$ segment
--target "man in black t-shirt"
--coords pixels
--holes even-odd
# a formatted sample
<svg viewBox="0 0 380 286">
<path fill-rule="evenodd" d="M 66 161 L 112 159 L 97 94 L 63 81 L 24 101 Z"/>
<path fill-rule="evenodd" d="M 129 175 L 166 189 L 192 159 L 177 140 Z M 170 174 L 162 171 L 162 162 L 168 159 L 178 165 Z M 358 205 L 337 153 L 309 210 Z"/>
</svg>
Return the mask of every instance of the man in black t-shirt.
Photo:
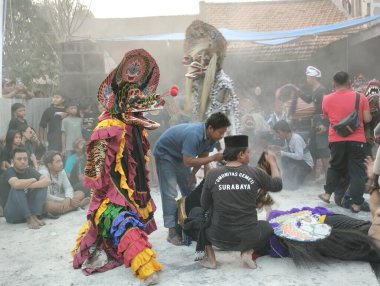
<svg viewBox="0 0 380 286">
<path fill-rule="evenodd" d="M 248 136 L 242 135 L 225 137 L 225 144 L 226 148 L 223 154 L 224 159 L 228 162 L 225 166 L 213 169 L 209 172 L 205 180 L 201 197 L 201 205 L 204 210 L 212 209 L 210 226 L 206 229 L 206 236 L 208 241 L 219 248 L 226 250 L 241 251 L 241 256 L 244 263 L 251 268 L 256 268 L 256 264 L 254 260 L 254 255 L 265 255 L 269 250 L 269 240 L 273 230 L 267 221 L 259 221 L 257 217 L 256 204 L 258 193 L 260 189 L 276 192 L 282 190 L 282 182 L 274 154 L 267 154 L 266 159 L 270 166 L 271 170 L 271 176 L 261 169 L 248 166 L 249 160 Z M 208 259 L 203 266 L 210 268 L 216 268 L 216 262 L 211 245 L 207 245 L 206 250 Z"/>
<path fill-rule="evenodd" d="M 52 105 L 45 110 L 41 118 L 39 132 L 39 139 L 46 147 L 45 140 L 45 132 L 47 127 L 47 136 L 48 150 L 62 151 L 61 130 L 61 123 L 63 118 L 66 117 L 65 107 L 64 103 L 66 99 L 59 93 L 57 92 L 53 94 L 52 101 Z"/>
<path fill-rule="evenodd" d="M 47 186 L 50 185 L 50 180 L 33 169 L 28 166 L 28 156 L 27 151 L 23 148 L 16 148 L 13 150 L 12 157 L 13 166 L 7 169 L 4 174 L 4 179 L 5 183 L 2 192 L 9 193 L 4 210 L 4 215 L 8 223 L 18 223 L 26 221 L 29 228 L 33 229 L 37 229 L 46 224 L 37 217 L 37 216 L 42 214 L 45 201 L 47 194 Z"/>
</svg>

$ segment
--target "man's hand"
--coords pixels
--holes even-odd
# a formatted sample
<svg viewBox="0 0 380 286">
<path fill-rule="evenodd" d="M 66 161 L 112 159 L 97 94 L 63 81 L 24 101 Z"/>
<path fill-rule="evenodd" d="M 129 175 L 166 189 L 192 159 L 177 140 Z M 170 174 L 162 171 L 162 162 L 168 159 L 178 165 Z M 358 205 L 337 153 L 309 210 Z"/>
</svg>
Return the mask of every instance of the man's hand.
<svg viewBox="0 0 380 286">
<path fill-rule="evenodd" d="M 62 212 L 63 212 L 69 208 L 70 207 L 71 199 L 69 198 L 65 198 L 62 205 Z"/>
<path fill-rule="evenodd" d="M 71 206 L 75 208 L 78 208 L 80 204 L 81 200 L 73 198 L 71 201 Z"/>
<path fill-rule="evenodd" d="M 327 129 L 324 125 L 320 124 L 317 128 L 317 132 L 315 133 L 320 134 L 321 134 L 327 131 Z"/>
<path fill-rule="evenodd" d="M 188 186 L 191 187 L 196 185 L 196 178 L 195 174 L 190 174 L 188 181 Z"/>
<path fill-rule="evenodd" d="M 213 156 L 213 161 L 221 161 L 223 158 L 223 153 L 219 152 L 220 153 L 217 153 L 211 156 Z"/>
<path fill-rule="evenodd" d="M 277 164 L 276 157 L 276 156 L 273 152 L 269 151 L 265 154 L 265 158 L 269 164 Z M 279 152 L 281 152 L 280 150 Z"/>
</svg>

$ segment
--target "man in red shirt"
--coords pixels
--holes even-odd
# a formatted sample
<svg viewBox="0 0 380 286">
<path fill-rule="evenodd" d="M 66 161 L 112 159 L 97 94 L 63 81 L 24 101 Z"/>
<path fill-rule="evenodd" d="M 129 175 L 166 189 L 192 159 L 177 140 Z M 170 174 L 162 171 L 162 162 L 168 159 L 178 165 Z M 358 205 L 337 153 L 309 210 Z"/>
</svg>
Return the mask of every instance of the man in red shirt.
<svg viewBox="0 0 380 286">
<path fill-rule="evenodd" d="M 332 127 L 352 112 L 355 107 L 356 94 L 351 88 L 351 84 L 348 73 L 342 71 L 335 74 L 333 79 L 335 92 L 331 93 L 323 98 L 322 107 L 323 113 L 328 119 L 330 123 L 328 138 L 331 153 L 330 166 L 327 172 L 325 188 L 325 194 L 318 195 L 320 199 L 328 203 L 332 194 L 340 182 L 340 180 L 347 171 L 350 178 L 350 186 L 348 191 L 351 195 L 352 200 L 351 211 L 356 212 L 363 210 L 362 205 L 364 201 L 363 194 L 365 189 L 366 173 L 364 162 L 365 156 L 365 150 L 364 146 L 366 141 L 363 124 L 371 121 L 371 117 L 368 100 L 363 94 L 360 94 L 358 112 L 360 120 L 360 126 L 351 134 L 346 137 L 339 136 Z"/>
</svg>

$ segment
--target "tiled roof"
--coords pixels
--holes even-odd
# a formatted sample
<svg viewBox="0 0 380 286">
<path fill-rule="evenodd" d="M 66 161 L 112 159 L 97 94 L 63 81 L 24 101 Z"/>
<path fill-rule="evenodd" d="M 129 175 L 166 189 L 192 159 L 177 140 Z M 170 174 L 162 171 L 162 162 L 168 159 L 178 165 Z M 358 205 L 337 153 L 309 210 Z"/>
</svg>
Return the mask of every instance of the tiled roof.
<svg viewBox="0 0 380 286">
<path fill-rule="evenodd" d="M 200 7 L 200 19 L 218 28 L 225 28 L 238 30 L 261 31 L 259 32 L 298 29 L 312 26 L 332 24 L 338 22 L 344 21 L 348 19 L 330 0 L 296 0 L 294 1 L 243 2 L 241 3 L 217 3 L 201 2 Z M 256 61 L 286 61 L 307 59 L 314 54 L 316 50 L 346 36 L 339 31 L 339 34 L 319 35 L 315 37 L 304 37 L 289 43 L 274 46 L 259 44 L 252 42 L 229 42 L 228 51 L 229 55 L 238 54 L 244 56 Z"/>
</svg>

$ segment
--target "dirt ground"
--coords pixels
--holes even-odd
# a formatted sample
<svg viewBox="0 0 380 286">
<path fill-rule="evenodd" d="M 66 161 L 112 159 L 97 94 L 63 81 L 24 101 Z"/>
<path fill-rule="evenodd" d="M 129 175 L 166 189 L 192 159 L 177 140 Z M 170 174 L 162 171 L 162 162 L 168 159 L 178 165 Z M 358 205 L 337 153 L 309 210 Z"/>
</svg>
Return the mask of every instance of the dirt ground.
<svg viewBox="0 0 380 286">
<path fill-rule="evenodd" d="M 157 206 L 156 217 L 158 228 L 149 238 L 158 255 L 158 260 L 165 266 L 160 275 L 160 285 L 258 285 L 262 286 L 269 285 L 293 286 L 298 285 L 379 285 L 375 275 L 369 263 L 332 261 L 327 265 L 317 265 L 310 268 L 296 268 L 291 259 L 287 258 L 279 259 L 268 257 L 262 257 L 257 260 L 258 269 L 253 270 L 243 267 L 240 260 L 240 253 L 216 251 L 216 256 L 220 266 L 215 270 L 201 268 L 194 260 L 195 245 L 177 247 L 166 242 L 166 231 L 163 226 L 160 193 L 154 188 L 152 194 Z M 46 220 L 47 225 L 38 230 L 29 230 L 25 224 L 7 224 L 4 218 L 0 218 L 0 285 L 140 285 L 140 281 L 132 275 L 131 270 L 122 266 L 104 273 L 100 273 L 89 276 L 84 276 L 81 271 L 72 269 L 72 259 L 70 251 L 74 245 L 77 232 L 85 219 L 86 211 L 80 210 L 65 215 L 57 220 Z M 283 191 L 273 195 L 276 202 L 275 209 L 285 210 L 293 207 L 312 206 L 325 206 L 335 212 L 348 214 L 363 219 L 369 219 L 369 213 L 353 214 L 332 204 L 327 205 L 319 201 L 317 197 L 323 187 L 308 186 L 296 191 Z M 264 219 L 266 213 L 262 212 L 258 216 Z"/>
</svg>

